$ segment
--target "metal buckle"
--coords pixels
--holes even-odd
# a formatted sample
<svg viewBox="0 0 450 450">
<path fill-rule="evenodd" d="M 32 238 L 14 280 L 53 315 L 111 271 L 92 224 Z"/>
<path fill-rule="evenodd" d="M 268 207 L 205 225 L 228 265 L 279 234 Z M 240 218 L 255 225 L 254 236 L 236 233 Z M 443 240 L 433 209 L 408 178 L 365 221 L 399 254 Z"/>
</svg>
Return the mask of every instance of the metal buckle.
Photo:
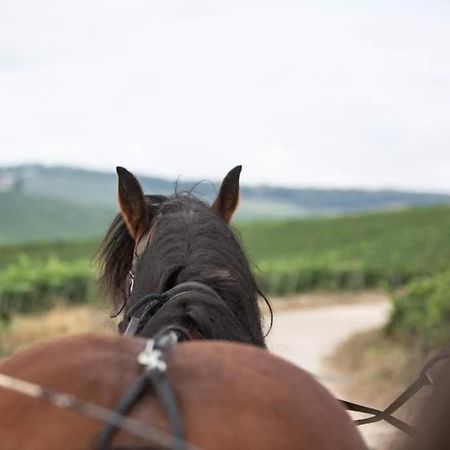
<svg viewBox="0 0 450 450">
<path fill-rule="evenodd" d="M 138 360 L 139 364 L 145 366 L 147 370 L 157 370 L 161 372 L 166 372 L 167 368 L 166 362 L 162 358 L 163 353 L 159 350 L 154 348 L 154 339 L 149 339 L 146 344 L 145 349 L 138 354 Z"/>
</svg>

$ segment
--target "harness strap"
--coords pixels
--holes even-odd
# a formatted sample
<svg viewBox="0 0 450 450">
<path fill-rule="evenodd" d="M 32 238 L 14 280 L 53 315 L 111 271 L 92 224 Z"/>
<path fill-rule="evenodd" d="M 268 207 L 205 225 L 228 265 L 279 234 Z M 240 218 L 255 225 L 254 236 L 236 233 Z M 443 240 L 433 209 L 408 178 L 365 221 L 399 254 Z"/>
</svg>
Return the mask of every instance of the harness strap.
<svg viewBox="0 0 450 450">
<path fill-rule="evenodd" d="M 173 450 L 184 450 L 187 449 L 183 440 L 184 434 L 181 417 L 177 405 L 176 399 L 166 376 L 165 373 L 157 370 L 151 370 L 149 373 L 152 385 L 170 422 L 172 434 L 175 438 L 173 442 Z"/>
<path fill-rule="evenodd" d="M 387 407 L 383 411 L 373 408 L 343 400 L 339 400 L 347 410 L 365 413 L 372 416 L 354 421 L 355 425 L 362 425 L 376 422 L 384 420 L 396 428 L 411 436 L 416 435 L 416 429 L 410 425 L 391 415 L 402 406 L 425 386 L 430 385 L 438 389 L 434 379 L 429 372 L 436 363 L 450 358 L 450 352 L 442 352 L 429 360 L 422 369 L 418 378 L 412 383 Z M 441 389 L 441 391 L 446 392 Z"/>
<path fill-rule="evenodd" d="M 122 416 L 126 416 L 129 411 L 134 405 L 139 398 L 148 388 L 150 381 L 146 373 L 143 373 L 133 384 L 129 390 L 116 406 L 114 411 Z M 107 423 L 98 437 L 95 448 L 97 450 L 104 450 L 108 449 L 110 443 L 118 430 L 117 424 Z"/>
<path fill-rule="evenodd" d="M 26 396 L 46 401 L 59 409 L 71 411 L 86 416 L 103 423 L 112 424 L 118 428 L 146 440 L 157 444 L 163 448 L 170 448 L 172 438 L 150 425 L 141 422 L 134 419 L 123 416 L 109 409 L 96 404 L 78 398 L 66 393 L 54 391 L 31 382 L 0 373 L 0 387 Z M 195 450 L 195 447 L 189 444 L 189 448 Z"/>
<path fill-rule="evenodd" d="M 344 406 L 348 410 L 372 415 L 371 417 L 364 419 L 355 420 L 354 422 L 357 426 L 369 423 L 372 423 L 384 420 L 396 428 L 411 436 L 414 435 L 415 429 L 408 424 L 401 420 L 389 414 L 386 414 L 386 411 L 382 411 L 374 408 L 343 400 L 339 400 Z"/>
<path fill-rule="evenodd" d="M 164 359 L 167 351 L 174 345 L 181 340 L 189 339 L 190 337 L 186 330 L 178 327 L 168 327 L 156 335 L 154 339 L 148 340 L 144 349 L 138 356 L 138 362 L 145 367 L 143 372 L 133 384 L 124 397 L 120 400 L 115 409 L 116 413 L 122 416 L 126 416 L 145 392 L 152 386 L 160 402 L 163 409 L 168 417 L 173 437 L 171 447 L 174 450 L 187 450 L 187 446 L 184 440 L 184 435 L 181 418 L 177 405 L 176 399 L 166 374 L 167 366 Z M 95 445 L 95 450 L 107 450 L 112 440 L 119 429 L 118 425 L 114 423 L 107 423 L 100 434 Z"/>
<path fill-rule="evenodd" d="M 396 411 L 422 388 L 429 383 L 421 376 L 415 381 L 409 387 L 386 408 L 384 410 L 380 410 L 362 405 L 343 400 L 340 400 L 347 410 L 371 414 L 371 416 L 366 418 L 355 420 L 354 422 L 357 426 L 381 421 L 385 421 L 406 434 L 414 436 L 416 432 L 416 429 L 410 425 L 392 415 Z"/>
</svg>

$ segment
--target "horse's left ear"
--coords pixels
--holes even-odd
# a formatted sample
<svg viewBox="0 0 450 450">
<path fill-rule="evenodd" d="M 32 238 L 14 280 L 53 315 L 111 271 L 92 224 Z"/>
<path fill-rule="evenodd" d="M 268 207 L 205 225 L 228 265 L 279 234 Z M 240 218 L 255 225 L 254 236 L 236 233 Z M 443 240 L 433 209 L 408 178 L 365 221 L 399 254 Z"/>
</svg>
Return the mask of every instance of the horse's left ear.
<svg viewBox="0 0 450 450">
<path fill-rule="evenodd" d="M 132 237 L 136 241 L 144 234 L 147 228 L 149 220 L 149 215 L 148 206 L 141 187 L 138 181 L 134 175 L 122 167 L 117 167 L 116 169 L 118 176 L 118 196 L 119 204 L 122 216 Z"/>
<path fill-rule="evenodd" d="M 239 179 L 242 167 L 239 165 L 234 168 L 227 174 L 223 180 L 216 199 L 212 205 L 212 209 L 218 213 L 222 217 L 225 222 L 229 223 L 238 205 L 239 199 Z"/>
</svg>

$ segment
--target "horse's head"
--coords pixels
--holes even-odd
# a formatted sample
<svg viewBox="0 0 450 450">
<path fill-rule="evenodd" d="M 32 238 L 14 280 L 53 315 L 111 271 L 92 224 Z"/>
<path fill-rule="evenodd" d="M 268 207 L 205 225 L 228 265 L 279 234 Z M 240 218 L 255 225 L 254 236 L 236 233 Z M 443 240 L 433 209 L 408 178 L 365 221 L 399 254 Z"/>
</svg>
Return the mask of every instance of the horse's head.
<svg viewBox="0 0 450 450">
<path fill-rule="evenodd" d="M 101 284 L 114 298 L 116 305 L 123 305 L 123 319 L 119 328 L 123 331 L 128 324 L 131 316 L 135 312 L 148 315 L 149 320 L 142 324 L 138 334 L 146 336 L 152 335 L 164 326 L 175 324 L 188 328 L 196 335 L 206 338 L 230 339 L 264 345 L 258 301 L 259 291 L 245 255 L 229 223 L 237 207 L 239 196 L 239 176 L 242 168 L 238 165 L 227 174 L 212 205 L 208 205 L 189 192 L 176 193 L 171 196 L 145 195 L 137 179 L 124 168 L 118 168 L 118 192 L 120 211 L 107 233 L 100 250 L 101 274 Z"/>
</svg>

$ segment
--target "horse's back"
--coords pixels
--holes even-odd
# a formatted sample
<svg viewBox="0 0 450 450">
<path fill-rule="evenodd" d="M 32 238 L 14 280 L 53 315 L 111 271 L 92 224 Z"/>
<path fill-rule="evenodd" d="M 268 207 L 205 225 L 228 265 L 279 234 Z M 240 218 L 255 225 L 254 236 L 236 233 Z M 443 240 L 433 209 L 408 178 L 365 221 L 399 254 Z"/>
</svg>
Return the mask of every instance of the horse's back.
<svg viewBox="0 0 450 450">
<path fill-rule="evenodd" d="M 228 449 L 233 448 L 278 449 L 360 449 L 365 447 L 348 415 L 334 398 L 315 380 L 308 373 L 281 359 L 254 346 L 216 341 L 198 341 L 175 348 L 168 365 L 174 369 L 173 376 L 174 385 L 187 408 L 183 413 L 192 441 L 204 448 Z M 195 385 L 195 389 L 188 388 Z"/>
<path fill-rule="evenodd" d="M 316 381 L 304 371 L 281 359 L 253 346 L 216 341 L 196 341 L 177 345 L 168 354 L 168 375 L 176 395 L 188 441 L 204 449 L 293 449 L 342 450 L 363 449 L 364 445 L 350 418 L 337 401 Z M 33 347 L 1 362 L 0 371 L 110 408 L 114 407 L 143 369 L 137 364 L 137 355 L 144 345 L 144 340 L 114 336 L 85 335 L 60 339 Z M 2 420 L 0 439 L 2 449 L 92 449 L 102 424 L 71 412 L 59 410 L 42 400 L 35 400 L 0 389 L 0 416 Z M 137 404 L 129 416 L 168 431 L 167 421 L 156 397 L 149 391 Z M 124 432 L 120 432 L 114 442 L 117 447 L 145 447 L 149 444 Z"/>
</svg>

